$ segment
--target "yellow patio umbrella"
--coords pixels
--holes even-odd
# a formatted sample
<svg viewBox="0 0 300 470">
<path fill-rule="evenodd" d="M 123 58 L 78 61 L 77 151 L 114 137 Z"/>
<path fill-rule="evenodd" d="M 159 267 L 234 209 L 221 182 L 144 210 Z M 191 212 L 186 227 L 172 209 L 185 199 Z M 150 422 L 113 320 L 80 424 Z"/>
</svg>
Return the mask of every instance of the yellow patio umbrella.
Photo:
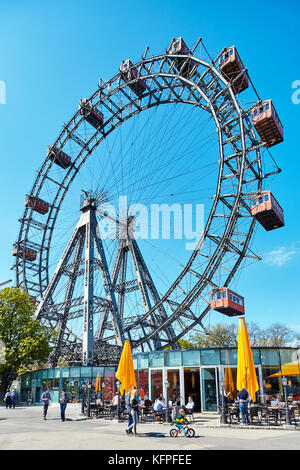
<svg viewBox="0 0 300 470">
<path fill-rule="evenodd" d="M 102 389 L 101 384 L 102 386 L 101 381 L 100 373 L 98 373 L 96 378 L 94 387 L 95 389 L 96 394 L 97 392 L 101 392 L 101 387 Z"/>
<path fill-rule="evenodd" d="M 225 384 L 225 390 L 227 397 L 234 398 L 236 395 L 236 385 L 233 376 L 231 368 L 227 367 L 228 368 L 225 368 L 224 380 Z"/>
<path fill-rule="evenodd" d="M 290 376 L 300 376 L 300 367 L 298 361 L 293 361 L 295 362 L 288 363 L 281 366 L 281 370 L 280 371 L 269 376 L 268 377 Z"/>
<path fill-rule="evenodd" d="M 238 354 L 237 377 L 237 389 L 240 390 L 245 387 L 252 398 L 255 402 L 255 392 L 259 390 L 259 388 L 255 370 L 252 352 L 248 335 L 246 323 L 244 318 L 239 318 L 238 339 Z"/>
<path fill-rule="evenodd" d="M 235 398 L 237 390 L 236 389 L 236 382 L 234 379 L 232 370 L 230 367 L 226 367 L 225 370 L 224 378 L 225 386 L 225 392 L 228 398 Z M 230 361 L 229 362 L 229 357 L 228 350 L 226 350 L 225 355 L 225 364 L 228 365 Z"/>
<path fill-rule="evenodd" d="M 134 368 L 131 348 L 130 343 L 127 339 L 124 344 L 124 345 L 117 372 L 116 377 L 121 383 L 120 392 L 122 396 L 124 391 L 128 392 L 133 386 L 137 388 L 136 378 Z"/>
</svg>

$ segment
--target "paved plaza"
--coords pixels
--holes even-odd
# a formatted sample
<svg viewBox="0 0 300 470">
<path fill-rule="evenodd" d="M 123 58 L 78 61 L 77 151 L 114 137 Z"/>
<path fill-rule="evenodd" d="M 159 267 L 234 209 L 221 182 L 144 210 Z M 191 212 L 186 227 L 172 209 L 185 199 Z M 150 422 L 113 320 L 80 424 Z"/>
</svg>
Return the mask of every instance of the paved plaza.
<svg viewBox="0 0 300 470">
<path fill-rule="evenodd" d="M 196 432 L 195 437 L 190 439 L 182 437 L 170 438 L 169 433 L 170 425 L 157 423 L 139 423 L 138 428 L 138 436 L 128 437 L 125 432 L 126 422 L 119 423 L 115 420 L 95 419 L 87 419 L 80 415 L 80 404 L 69 404 L 67 409 L 65 422 L 61 422 L 59 407 L 56 403 L 49 408 L 47 421 L 42 420 L 42 406 L 20 406 L 13 410 L 0 406 L 0 450 L 7 450 L 153 450 L 157 451 L 164 450 L 182 451 L 207 450 L 300 450 L 300 428 L 271 427 L 267 428 L 250 426 L 246 427 L 241 426 L 224 427 L 220 426 L 219 416 L 202 414 L 197 415 L 192 425 Z"/>
</svg>

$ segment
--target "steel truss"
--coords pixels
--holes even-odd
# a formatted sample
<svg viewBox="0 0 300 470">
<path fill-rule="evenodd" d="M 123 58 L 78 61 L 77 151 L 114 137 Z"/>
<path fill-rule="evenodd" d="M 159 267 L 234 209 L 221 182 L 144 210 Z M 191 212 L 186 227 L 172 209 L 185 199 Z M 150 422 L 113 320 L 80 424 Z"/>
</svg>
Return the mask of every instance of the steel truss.
<svg viewBox="0 0 300 470">
<path fill-rule="evenodd" d="M 176 347 L 178 340 L 202 322 L 210 309 L 207 297 L 210 288 L 218 285 L 217 274 L 220 270 L 227 273 L 224 285 L 229 285 L 244 259 L 260 260 L 258 256 L 249 247 L 256 221 L 251 217 L 249 198 L 262 190 L 263 180 L 281 170 L 263 171 L 262 152 L 264 145 L 255 132 L 250 117 L 252 108 L 242 109 L 233 90 L 233 83 L 226 80 L 215 65 L 223 51 L 214 59 L 202 59 L 203 42 L 200 38 L 191 50 L 192 55 L 171 55 L 167 52 L 151 58 L 147 47 L 141 60 L 134 64 L 138 74 L 125 83 L 120 72 L 107 82 L 100 81 L 97 89 L 88 100 L 94 108 L 105 110 L 105 119 L 102 127 L 95 129 L 89 139 L 84 139 L 80 133 L 85 120 L 78 110 L 66 124 L 53 145 L 62 151 L 70 140 L 74 143 L 76 150 L 72 156 L 72 164 L 62 172 L 57 172 L 53 161 L 47 156 L 39 171 L 30 193 L 34 197 L 38 197 L 46 183 L 51 189 L 52 198 L 47 216 L 38 218 L 31 208 L 25 208 L 17 241 L 25 247 L 34 247 L 38 253 L 37 262 L 30 262 L 24 258 L 15 258 L 16 282 L 41 301 L 37 309 L 37 317 L 50 328 L 59 331 L 58 336 L 57 354 L 71 350 L 71 343 L 82 349 L 84 363 L 92 362 L 97 340 L 108 346 L 113 342 L 118 348 L 126 338 L 131 340 L 133 350 L 162 349 L 169 345 Z M 110 278 L 101 239 L 96 235 L 95 206 L 90 206 L 84 210 L 80 220 L 52 278 L 49 278 L 49 257 L 53 232 L 58 215 L 72 182 L 94 150 L 117 128 L 129 119 L 147 109 L 169 103 L 182 103 L 197 107 L 212 116 L 217 130 L 219 153 L 219 170 L 213 202 L 202 237 L 179 276 L 164 294 L 159 296 L 135 239 L 120 242 Z M 76 301 L 72 297 L 78 271 L 78 262 L 83 252 L 86 264 L 84 268 L 85 284 L 83 300 L 84 333 L 82 339 L 74 338 L 68 343 L 65 325 L 68 315 L 80 315 L 80 309 L 74 312 Z M 145 311 L 131 318 L 124 318 L 124 298 L 129 289 L 140 289 Z M 67 269 L 69 278 L 64 303 L 58 307 L 53 305 L 52 296 L 59 278 Z M 96 260 L 106 289 L 106 299 L 93 299 L 93 277 Z M 129 254 L 134 264 L 136 279 L 129 281 L 124 277 Z M 143 78 L 146 88 L 142 95 L 137 96 L 129 86 Z M 102 313 L 97 333 L 93 331 L 92 322 L 95 307 Z M 216 234 L 215 226 L 221 220 L 224 225 L 223 233 Z M 180 70 L 176 69 L 176 60 L 185 57 Z M 192 306 L 200 299 L 202 307 L 194 312 Z M 239 228 L 239 223 L 243 219 L 243 232 Z M 228 194 L 228 180 L 233 190 Z M 131 336 L 134 331 L 140 331 L 139 336 Z M 72 253 L 74 262 L 67 265 Z M 92 257 L 95 248 L 98 260 Z"/>
</svg>

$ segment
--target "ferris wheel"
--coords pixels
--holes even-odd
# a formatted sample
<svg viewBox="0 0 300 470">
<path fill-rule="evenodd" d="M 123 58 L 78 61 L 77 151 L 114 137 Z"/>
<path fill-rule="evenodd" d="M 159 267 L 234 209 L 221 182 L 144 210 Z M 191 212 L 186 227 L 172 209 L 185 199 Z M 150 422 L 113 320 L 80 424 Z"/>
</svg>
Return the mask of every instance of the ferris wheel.
<svg viewBox="0 0 300 470">
<path fill-rule="evenodd" d="M 261 259 L 252 250 L 251 240 L 257 220 L 267 231 L 284 226 L 283 211 L 265 183 L 268 177 L 281 172 L 268 148 L 283 141 L 282 125 L 271 100 L 261 101 L 235 47 L 224 48 L 215 58 L 210 57 L 201 39 L 189 49 L 181 37 L 172 41 L 166 51 L 153 57 L 147 46 L 141 60 L 134 63 L 129 60 L 122 61 L 118 73 L 107 82 L 100 79 L 96 90 L 91 96 L 80 101 L 77 112 L 63 125 L 60 135 L 48 149 L 30 192 L 26 196 L 18 237 L 14 246 L 16 285 L 25 287 L 36 306 L 36 318 L 49 328 L 57 332 L 52 358 L 54 363 L 63 358 L 87 364 L 113 360 L 118 355 L 125 340 L 129 338 L 133 351 L 161 350 L 169 346 L 177 348 L 179 339 L 197 327 L 204 328 L 209 313 L 213 310 L 229 316 L 245 314 L 244 298 L 229 287 L 241 265 Z M 163 217 L 167 228 L 156 226 Z"/>
</svg>

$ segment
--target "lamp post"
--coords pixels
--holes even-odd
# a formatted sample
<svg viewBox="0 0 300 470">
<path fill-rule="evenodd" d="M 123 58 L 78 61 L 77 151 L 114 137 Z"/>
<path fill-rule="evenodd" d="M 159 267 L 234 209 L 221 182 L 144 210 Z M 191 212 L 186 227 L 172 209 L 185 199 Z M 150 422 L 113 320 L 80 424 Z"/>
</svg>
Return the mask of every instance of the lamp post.
<svg viewBox="0 0 300 470">
<path fill-rule="evenodd" d="M 87 385 L 88 390 L 87 405 L 87 416 L 89 419 L 90 415 L 90 394 L 92 385 L 89 381 Z"/>
<path fill-rule="evenodd" d="M 226 411 L 226 405 L 224 395 L 224 387 L 225 383 L 223 373 L 222 376 L 220 380 L 221 390 L 221 424 L 228 424 L 227 420 Z"/>
<path fill-rule="evenodd" d="M 103 379 L 102 387 L 103 393 L 102 392 L 102 397 L 103 407 L 104 405 L 104 398 L 105 384 L 105 383 Z"/>
<path fill-rule="evenodd" d="M 291 425 L 290 415 L 289 410 L 287 392 L 287 379 L 284 375 L 281 379 L 284 391 L 285 407 L 286 423 L 287 425 Z"/>
<path fill-rule="evenodd" d="M 117 410 L 117 418 L 119 422 L 121 420 L 121 416 L 120 399 L 120 389 L 121 383 L 118 379 L 116 383 L 118 392 Z"/>
<path fill-rule="evenodd" d="M 166 411 L 165 409 L 166 422 L 168 423 L 170 422 L 169 409 L 169 402 L 168 391 L 169 385 L 170 385 L 168 380 L 165 381 L 166 397 Z"/>
<path fill-rule="evenodd" d="M 84 415 L 85 399 L 85 383 L 82 383 L 81 387 L 82 393 L 81 409 L 81 414 Z"/>
</svg>

